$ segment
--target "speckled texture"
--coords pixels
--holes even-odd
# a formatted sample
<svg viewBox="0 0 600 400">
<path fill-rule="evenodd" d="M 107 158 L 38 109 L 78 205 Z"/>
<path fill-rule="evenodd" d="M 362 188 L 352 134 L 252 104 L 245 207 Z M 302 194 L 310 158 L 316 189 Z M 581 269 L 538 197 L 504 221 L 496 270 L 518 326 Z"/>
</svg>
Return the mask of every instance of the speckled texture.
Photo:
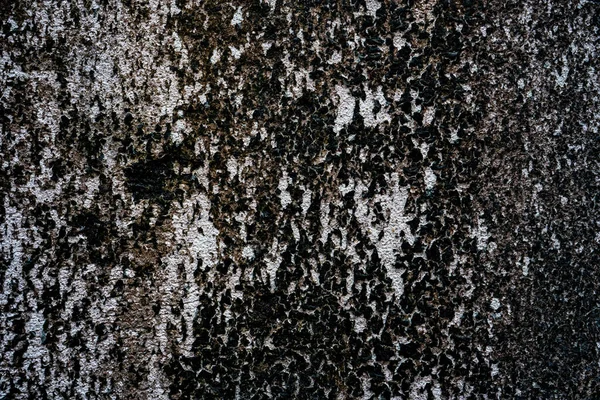
<svg viewBox="0 0 600 400">
<path fill-rule="evenodd" d="M 600 214 L 597 204 L 600 183 L 599 78 L 600 3 L 592 1 L 524 1 L 428 0 L 260 2 L 262 1 L 4 1 L 1 6 L 0 65 L 0 398 L 11 399 L 337 399 L 600 398 Z"/>
</svg>

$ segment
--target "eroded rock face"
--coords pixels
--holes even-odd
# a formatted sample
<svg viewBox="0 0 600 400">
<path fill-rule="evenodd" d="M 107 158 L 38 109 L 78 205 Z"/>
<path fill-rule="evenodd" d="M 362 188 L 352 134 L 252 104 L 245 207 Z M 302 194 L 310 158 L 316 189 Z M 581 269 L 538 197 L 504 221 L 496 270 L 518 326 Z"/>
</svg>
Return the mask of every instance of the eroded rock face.
<svg viewBox="0 0 600 400">
<path fill-rule="evenodd" d="M 154 1 L 146 2 L 12 2 L 0 11 L 1 162 L 0 189 L 0 397 L 9 399 L 306 398 L 592 398 L 599 391 L 598 225 L 599 144 L 598 123 L 598 4 L 590 1 L 376 1 L 234 2 Z"/>
</svg>

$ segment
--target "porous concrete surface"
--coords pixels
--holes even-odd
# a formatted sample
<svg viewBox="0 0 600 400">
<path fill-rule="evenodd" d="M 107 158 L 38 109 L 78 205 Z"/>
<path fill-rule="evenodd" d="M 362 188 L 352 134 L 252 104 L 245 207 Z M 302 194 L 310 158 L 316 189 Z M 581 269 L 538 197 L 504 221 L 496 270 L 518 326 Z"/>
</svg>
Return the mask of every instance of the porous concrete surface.
<svg viewBox="0 0 600 400">
<path fill-rule="evenodd" d="M 600 3 L 580 0 L 441 0 L 271 1 L 116 0 L 3 1 L 0 7 L 0 399 L 343 399 L 600 398 L 600 331 L 599 94 Z"/>
</svg>

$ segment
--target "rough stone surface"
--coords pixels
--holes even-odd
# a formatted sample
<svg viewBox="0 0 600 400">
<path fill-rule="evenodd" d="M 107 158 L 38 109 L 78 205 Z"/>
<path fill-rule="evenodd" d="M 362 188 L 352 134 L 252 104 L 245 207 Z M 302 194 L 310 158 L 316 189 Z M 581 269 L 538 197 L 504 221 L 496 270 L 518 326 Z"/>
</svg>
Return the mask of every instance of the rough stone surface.
<svg viewBox="0 0 600 400">
<path fill-rule="evenodd" d="M 0 5 L 0 399 L 284 399 L 337 399 L 598 398 L 600 394 L 600 212 L 598 208 L 600 136 L 599 74 L 600 4 L 594 1 L 539 0 L 193 1 L 126 0 L 2 1 Z"/>
</svg>

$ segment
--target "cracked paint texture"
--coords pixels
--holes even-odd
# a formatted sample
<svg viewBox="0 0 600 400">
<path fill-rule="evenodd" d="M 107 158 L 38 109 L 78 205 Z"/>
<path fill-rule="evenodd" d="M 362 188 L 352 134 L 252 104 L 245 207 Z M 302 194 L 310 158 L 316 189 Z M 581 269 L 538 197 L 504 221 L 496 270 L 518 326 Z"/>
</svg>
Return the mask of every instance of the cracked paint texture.
<svg viewBox="0 0 600 400">
<path fill-rule="evenodd" d="M 259 399 L 266 398 L 349 399 L 596 398 L 600 392 L 599 219 L 599 52 L 600 6 L 596 1 L 361 0 L 341 1 L 228 1 L 161 0 L 25 1 L 4 3 L 0 15 L 0 399 Z"/>
</svg>

